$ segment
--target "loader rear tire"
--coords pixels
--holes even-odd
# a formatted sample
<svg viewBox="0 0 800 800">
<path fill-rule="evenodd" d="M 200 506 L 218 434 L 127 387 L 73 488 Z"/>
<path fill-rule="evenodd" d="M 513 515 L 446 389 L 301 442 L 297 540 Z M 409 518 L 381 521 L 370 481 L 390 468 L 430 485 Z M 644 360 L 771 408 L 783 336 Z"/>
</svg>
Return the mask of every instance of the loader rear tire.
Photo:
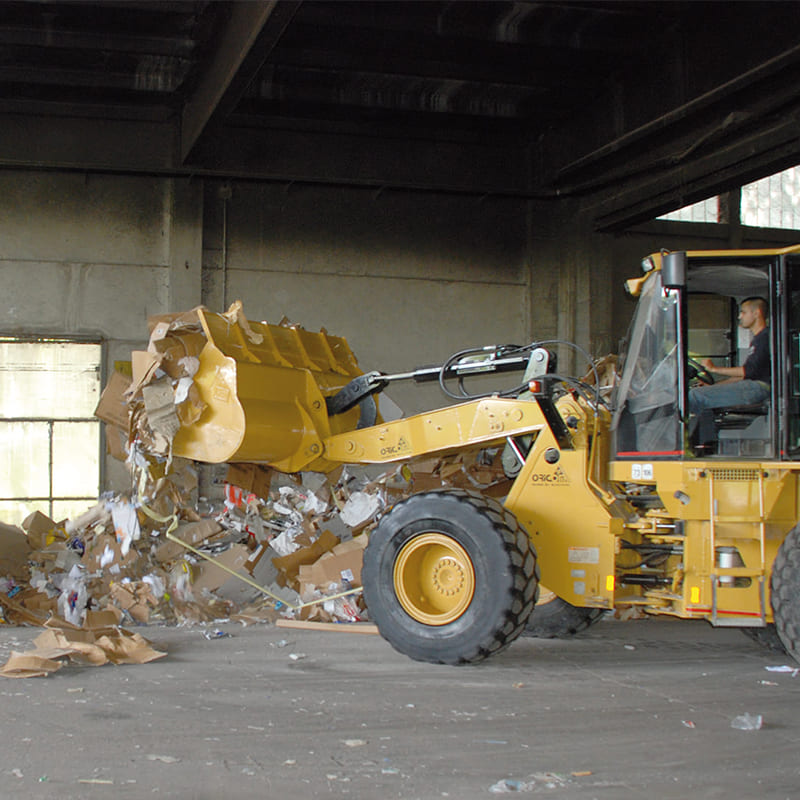
<svg viewBox="0 0 800 800">
<path fill-rule="evenodd" d="M 370 536 L 363 563 L 362 578 L 368 613 L 383 637 L 398 651 L 418 661 L 455 665 L 476 663 L 508 647 L 521 633 L 535 603 L 538 575 L 535 551 L 527 535 L 514 516 L 495 501 L 472 491 L 449 490 L 416 494 L 394 506 L 381 520 Z"/>
<path fill-rule="evenodd" d="M 579 607 L 569 603 L 540 585 L 540 597 L 526 625 L 523 635 L 528 637 L 543 638 L 569 638 L 587 629 L 601 618 L 604 613 L 603 609 Z"/>
<path fill-rule="evenodd" d="M 772 652 L 786 654 L 786 649 L 778 634 L 774 624 L 769 624 L 765 627 L 761 628 L 742 627 L 741 629 L 744 634 L 753 641 Z"/>
<path fill-rule="evenodd" d="M 779 548 L 772 568 L 771 585 L 771 599 L 776 631 L 787 651 L 796 661 L 800 661 L 800 524 L 789 532 Z"/>
</svg>

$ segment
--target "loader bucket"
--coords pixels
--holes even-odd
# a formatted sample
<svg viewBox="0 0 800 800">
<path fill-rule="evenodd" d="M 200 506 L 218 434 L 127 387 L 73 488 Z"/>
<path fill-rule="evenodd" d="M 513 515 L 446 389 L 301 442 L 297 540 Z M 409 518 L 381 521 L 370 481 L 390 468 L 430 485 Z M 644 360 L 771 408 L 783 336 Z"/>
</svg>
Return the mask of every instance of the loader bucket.
<svg viewBox="0 0 800 800">
<path fill-rule="evenodd" d="M 358 407 L 329 418 L 324 400 L 362 373 L 345 339 L 331 336 L 324 330 L 314 333 L 292 326 L 247 321 L 241 312 L 241 304 L 237 303 L 225 314 L 214 313 L 203 308 L 195 309 L 206 340 L 199 355 L 200 366 L 194 377 L 194 383 L 205 406 L 195 422 L 181 426 L 173 441 L 173 454 L 204 462 L 248 462 L 266 464 L 288 473 L 308 468 L 323 471 L 331 467 L 322 458 L 323 440 L 332 434 L 354 429 L 359 419 Z"/>
</svg>

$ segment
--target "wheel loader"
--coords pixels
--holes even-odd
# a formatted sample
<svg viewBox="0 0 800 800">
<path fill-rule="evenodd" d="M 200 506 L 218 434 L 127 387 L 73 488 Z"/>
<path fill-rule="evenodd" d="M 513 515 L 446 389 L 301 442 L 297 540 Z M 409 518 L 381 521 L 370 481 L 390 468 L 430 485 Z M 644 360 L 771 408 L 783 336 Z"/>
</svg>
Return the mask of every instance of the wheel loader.
<svg viewBox="0 0 800 800">
<path fill-rule="evenodd" d="M 561 373 L 555 359 L 564 342 L 493 346 L 457 353 L 444 364 L 400 374 L 362 373 L 344 339 L 263 323 L 237 324 L 205 310 L 199 313 L 206 340 L 195 381 L 205 408 L 194 424 L 182 426 L 174 441 L 174 453 L 203 462 L 258 462 L 285 471 L 329 471 L 341 464 L 385 464 L 470 451 L 501 452 L 511 484 L 502 501 L 465 489 L 419 492 L 387 508 L 370 534 L 362 571 L 364 597 L 372 620 L 393 648 L 417 660 L 455 665 L 477 662 L 506 648 L 526 629 L 552 636 L 581 630 L 609 611 L 627 609 L 742 628 L 756 639 L 774 640 L 800 661 L 800 529 L 797 525 L 800 464 L 800 245 L 783 249 L 657 252 L 642 260 L 642 273 L 625 284 L 638 301 L 621 353 L 613 389 L 602 388 L 593 360 L 579 348 L 574 351 L 588 362 L 588 378 L 580 380 Z M 701 440 L 687 401 L 691 385 L 715 380 L 699 362 L 710 357 L 716 365 L 742 365 L 749 345 L 748 332 L 737 327 L 738 303 L 755 295 L 768 301 L 772 380 L 767 401 L 755 406 L 716 409 Z M 436 380 L 460 402 L 387 422 L 379 414 L 380 393 L 396 380 Z M 507 389 L 471 393 L 468 387 L 473 376 L 514 371 L 521 375 Z"/>
</svg>

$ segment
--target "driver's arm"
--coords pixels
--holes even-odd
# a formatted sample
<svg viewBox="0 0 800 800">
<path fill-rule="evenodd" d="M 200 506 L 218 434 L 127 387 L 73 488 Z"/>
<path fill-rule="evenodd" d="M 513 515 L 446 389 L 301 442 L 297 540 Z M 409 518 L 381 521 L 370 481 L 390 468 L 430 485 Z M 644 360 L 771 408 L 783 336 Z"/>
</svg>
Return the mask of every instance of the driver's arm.
<svg viewBox="0 0 800 800">
<path fill-rule="evenodd" d="M 726 367 L 724 366 L 715 366 L 709 357 L 701 360 L 702 366 L 711 372 L 728 377 L 742 379 L 745 377 L 744 366 L 739 366 Z"/>
</svg>

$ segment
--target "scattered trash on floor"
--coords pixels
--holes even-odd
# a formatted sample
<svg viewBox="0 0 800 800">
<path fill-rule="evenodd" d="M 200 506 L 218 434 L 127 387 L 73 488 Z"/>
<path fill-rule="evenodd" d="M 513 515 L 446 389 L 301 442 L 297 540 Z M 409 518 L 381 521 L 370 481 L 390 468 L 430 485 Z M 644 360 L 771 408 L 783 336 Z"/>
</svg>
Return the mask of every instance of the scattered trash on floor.
<svg viewBox="0 0 800 800">
<path fill-rule="evenodd" d="M 508 778 L 501 780 L 489 787 L 489 792 L 495 794 L 517 792 L 533 792 L 536 787 L 536 781 L 522 781 Z"/>
<path fill-rule="evenodd" d="M 494 794 L 516 792 L 533 792 L 541 789 L 550 790 L 565 787 L 570 781 L 561 775 L 553 773 L 534 773 L 523 780 L 508 778 L 501 780 L 489 787 L 489 792 Z"/>
<path fill-rule="evenodd" d="M 168 764 L 176 763 L 180 761 L 179 758 L 167 755 L 147 754 L 146 759 L 150 761 L 156 761 Z"/>
<path fill-rule="evenodd" d="M 734 718 L 731 723 L 731 727 L 735 729 L 749 731 L 762 729 L 763 724 L 763 719 L 762 715 L 752 715 L 748 713 L 745 713 Z"/>
<path fill-rule="evenodd" d="M 212 631 L 203 631 L 203 637 L 209 640 L 213 640 L 227 638 L 231 638 L 232 634 L 223 631 L 219 629 L 216 629 Z"/>
<path fill-rule="evenodd" d="M 768 666 L 764 668 L 768 671 L 775 673 L 790 673 L 793 678 L 797 677 L 800 668 L 790 666 L 786 665 L 781 665 L 779 666 Z"/>
</svg>

